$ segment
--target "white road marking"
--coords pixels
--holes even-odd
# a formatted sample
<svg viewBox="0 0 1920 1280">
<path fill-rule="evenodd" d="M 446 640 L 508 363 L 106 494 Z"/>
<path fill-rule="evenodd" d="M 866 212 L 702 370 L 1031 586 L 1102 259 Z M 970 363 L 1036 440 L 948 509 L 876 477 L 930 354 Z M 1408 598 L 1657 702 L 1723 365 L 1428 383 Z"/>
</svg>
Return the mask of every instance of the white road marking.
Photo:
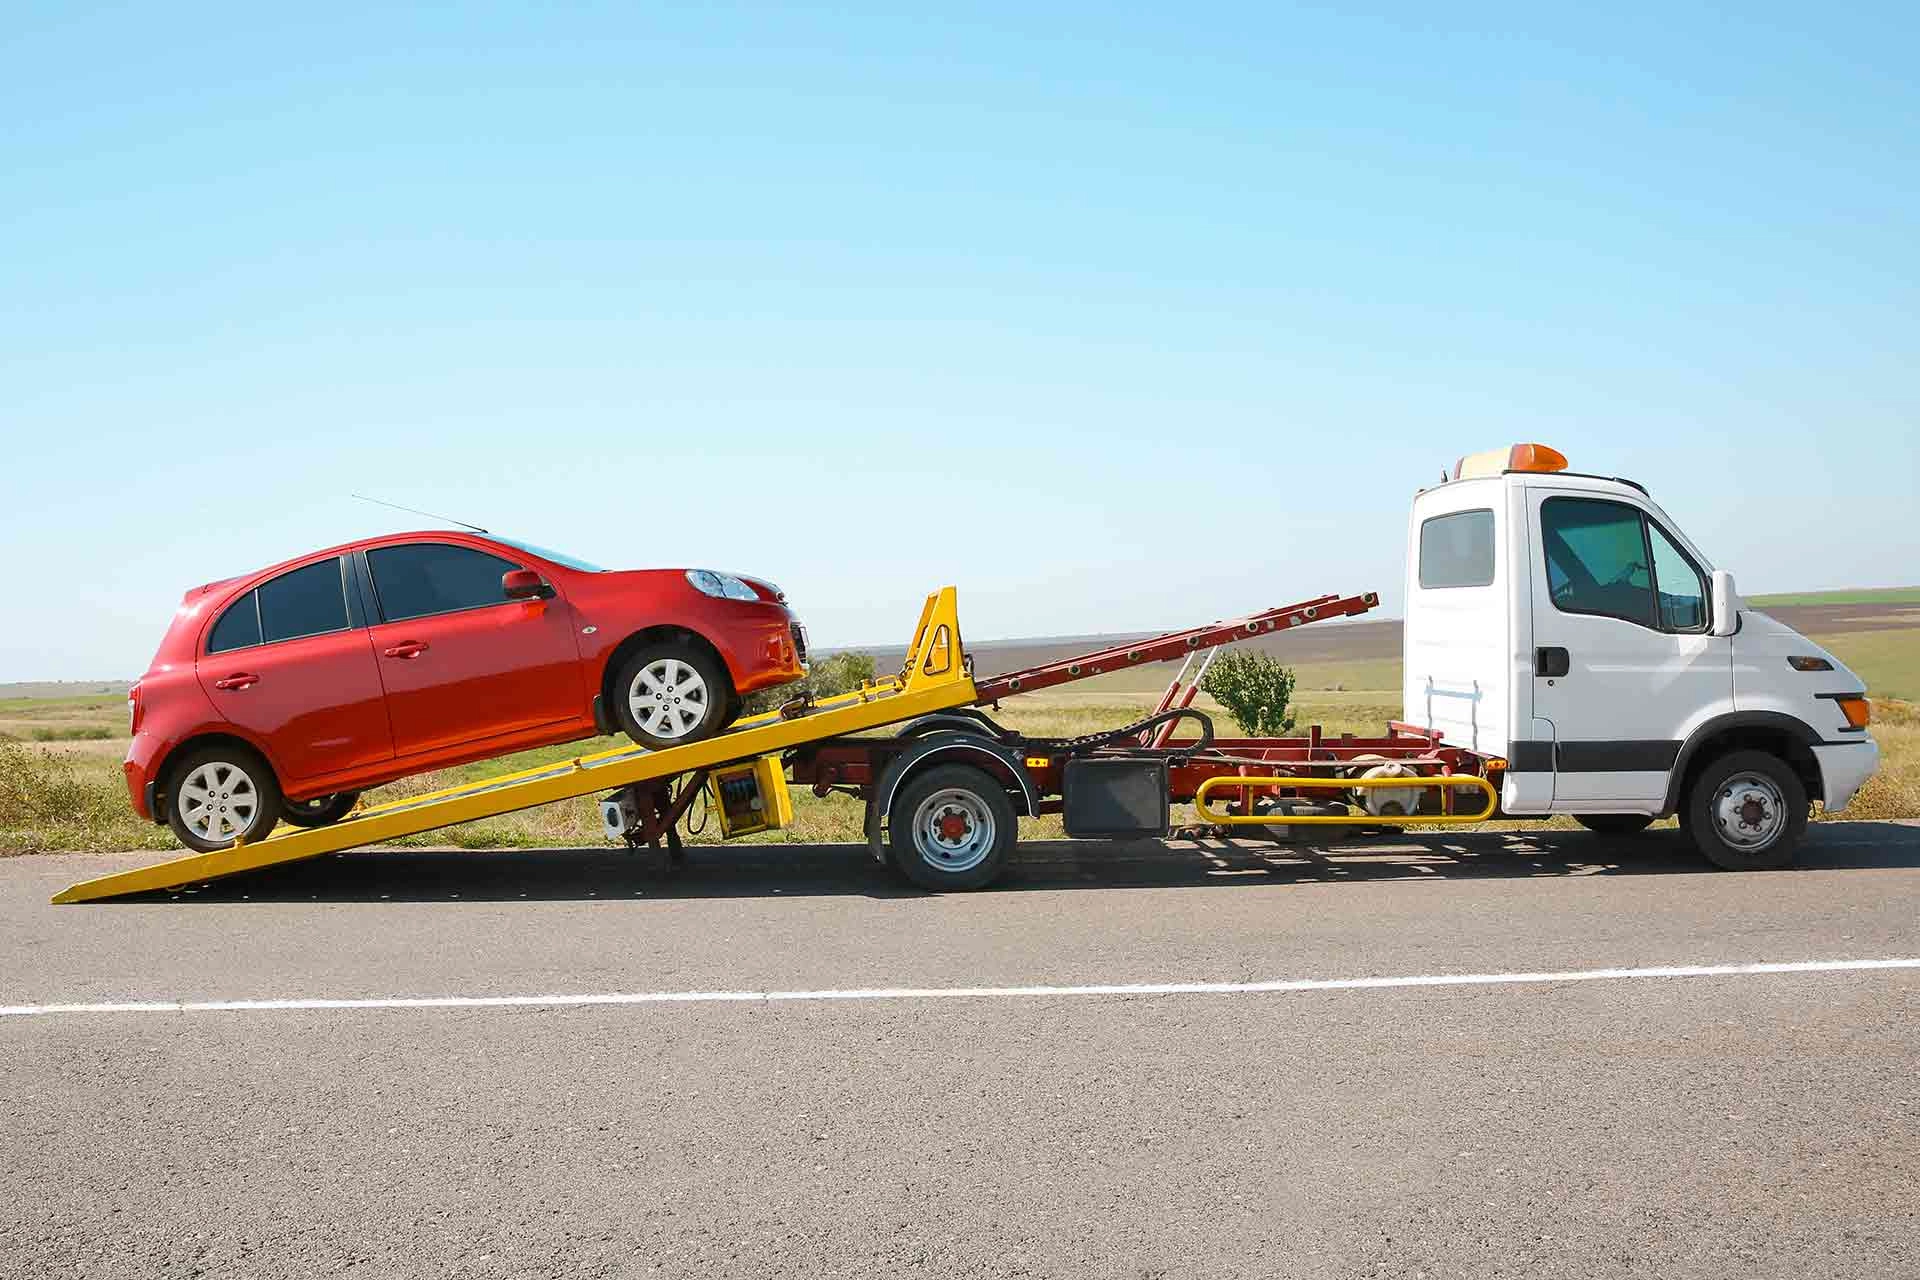
<svg viewBox="0 0 1920 1280">
<path fill-rule="evenodd" d="M 1920 957 L 1597 969 L 1553 972 L 1517 972 L 1229 982 L 1182 982 L 1115 984 L 789 990 L 741 990 L 539 995 L 256 999 L 25 1004 L 0 1007 L 0 1016 L 24 1017 L 75 1014 L 251 1012 L 323 1010 L 552 1007 L 841 1001 L 1267 994 L 1296 992 L 1541 984 L 1650 979 L 1677 979 L 1879 970 L 1920 969 Z"/>
</svg>

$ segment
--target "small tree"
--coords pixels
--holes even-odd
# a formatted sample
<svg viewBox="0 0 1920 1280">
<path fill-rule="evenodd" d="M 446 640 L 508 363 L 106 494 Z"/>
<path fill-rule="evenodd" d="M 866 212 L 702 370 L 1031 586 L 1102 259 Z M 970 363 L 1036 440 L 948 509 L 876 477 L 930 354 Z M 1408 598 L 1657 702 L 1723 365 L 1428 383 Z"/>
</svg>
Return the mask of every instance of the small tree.
<svg viewBox="0 0 1920 1280">
<path fill-rule="evenodd" d="M 1270 656 L 1258 652 L 1230 650 L 1218 654 L 1200 682 L 1201 689 L 1226 709 L 1244 734 L 1251 736 L 1281 736 L 1294 728 L 1290 705 L 1295 683 L 1295 672 Z"/>
</svg>

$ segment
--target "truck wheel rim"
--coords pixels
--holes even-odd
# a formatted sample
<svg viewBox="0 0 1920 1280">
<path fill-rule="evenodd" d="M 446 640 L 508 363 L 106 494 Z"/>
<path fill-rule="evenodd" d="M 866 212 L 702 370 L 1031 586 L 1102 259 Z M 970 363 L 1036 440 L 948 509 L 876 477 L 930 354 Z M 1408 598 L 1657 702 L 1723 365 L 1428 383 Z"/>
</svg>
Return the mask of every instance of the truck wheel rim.
<svg viewBox="0 0 1920 1280">
<path fill-rule="evenodd" d="M 254 782 L 244 769 L 230 762 L 216 762 L 202 765 L 188 774 L 180 789 L 181 818 L 188 830 L 201 839 L 214 842 L 231 839 L 250 830 L 259 811 L 259 795 Z"/>
<path fill-rule="evenodd" d="M 1787 825 L 1787 806 L 1781 790 L 1771 779 L 1756 773 L 1739 773 L 1722 784 L 1714 799 L 1714 816 L 1720 837 L 1729 845 L 1739 850 L 1752 852 L 1764 849 L 1777 840 Z"/>
<path fill-rule="evenodd" d="M 687 735 L 705 718 L 709 705 L 709 691 L 703 676 L 690 664 L 675 658 L 663 658 L 645 666 L 636 673 L 628 692 L 628 705 L 635 723 L 645 732 L 660 739 L 678 739 Z"/>
<path fill-rule="evenodd" d="M 994 817 L 982 799 L 970 792 L 957 789 L 944 789 L 929 795 L 914 811 L 912 826 L 916 850 L 928 864 L 944 872 L 956 873 L 968 871 L 980 865 L 992 852 L 996 833 Z"/>
</svg>

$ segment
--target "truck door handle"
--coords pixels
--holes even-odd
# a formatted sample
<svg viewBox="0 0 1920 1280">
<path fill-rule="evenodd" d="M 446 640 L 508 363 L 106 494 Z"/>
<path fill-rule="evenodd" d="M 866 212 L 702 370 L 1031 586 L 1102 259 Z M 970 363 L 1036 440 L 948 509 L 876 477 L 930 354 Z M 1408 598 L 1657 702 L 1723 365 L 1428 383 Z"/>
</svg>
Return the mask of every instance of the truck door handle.
<svg viewBox="0 0 1920 1280">
<path fill-rule="evenodd" d="M 412 659 L 427 651 L 429 646 L 426 642 L 408 641 L 384 649 L 384 655 L 391 658 Z"/>
<path fill-rule="evenodd" d="M 260 676 L 255 673 L 243 673 L 234 674 L 217 680 L 213 683 L 216 689 L 234 691 L 243 690 L 260 681 Z"/>
<path fill-rule="evenodd" d="M 1565 647 L 1545 646 L 1536 648 L 1535 659 L 1535 675 L 1541 677 L 1564 677 L 1570 672 L 1570 653 Z"/>
</svg>

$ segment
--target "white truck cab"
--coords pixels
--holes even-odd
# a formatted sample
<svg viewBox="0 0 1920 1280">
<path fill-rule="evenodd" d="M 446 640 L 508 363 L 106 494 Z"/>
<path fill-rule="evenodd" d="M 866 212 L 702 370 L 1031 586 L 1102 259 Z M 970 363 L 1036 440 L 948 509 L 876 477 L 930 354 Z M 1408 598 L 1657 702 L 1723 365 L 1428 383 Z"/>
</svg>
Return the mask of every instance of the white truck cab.
<svg viewBox="0 0 1920 1280">
<path fill-rule="evenodd" d="M 1625 833 L 1672 814 L 1718 866 L 1777 867 L 1790 861 L 1814 799 L 1841 810 L 1878 766 L 1863 681 L 1828 652 L 1767 615 L 1742 606 L 1729 573 L 1717 570 L 1639 484 L 1572 472 L 1557 451 L 1531 443 L 1462 458 L 1450 479 L 1415 496 L 1409 529 L 1403 718 L 1456 745 L 1505 762 L 1500 809 L 1509 816 L 1569 814 L 1595 830 Z"/>
</svg>

